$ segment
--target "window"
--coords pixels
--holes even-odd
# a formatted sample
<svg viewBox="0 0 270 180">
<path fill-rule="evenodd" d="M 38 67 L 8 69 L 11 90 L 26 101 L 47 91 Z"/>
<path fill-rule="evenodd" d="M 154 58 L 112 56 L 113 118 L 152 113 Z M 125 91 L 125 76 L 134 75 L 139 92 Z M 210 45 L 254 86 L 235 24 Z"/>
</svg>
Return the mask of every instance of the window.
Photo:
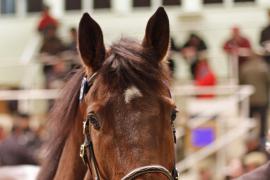
<svg viewBox="0 0 270 180">
<path fill-rule="evenodd" d="M 255 0 L 234 0 L 235 3 L 237 3 L 240 2 L 238 3 L 245 2 L 255 2 Z"/>
<path fill-rule="evenodd" d="M 94 9 L 98 9 L 111 8 L 111 1 L 109 0 L 94 0 L 94 7 L 93 5 Z"/>
<path fill-rule="evenodd" d="M 223 0 L 203 0 L 203 4 L 214 4 L 223 3 Z"/>
<path fill-rule="evenodd" d="M 150 7 L 151 5 L 151 0 L 133 0 L 133 7 Z"/>
<path fill-rule="evenodd" d="M 41 12 L 43 8 L 43 1 L 41 0 L 27 0 L 27 12 Z"/>
<path fill-rule="evenodd" d="M 15 0 L 1 0 L 1 14 L 14 14 L 15 12 Z"/>
<path fill-rule="evenodd" d="M 65 0 L 65 9 L 68 10 L 81 10 L 82 8 L 82 4 L 81 0 Z"/>
<path fill-rule="evenodd" d="M 163 0 L 162 3 L 164 6 L 178 5 L 181 5 L 181 0 Z"/>
</svg>

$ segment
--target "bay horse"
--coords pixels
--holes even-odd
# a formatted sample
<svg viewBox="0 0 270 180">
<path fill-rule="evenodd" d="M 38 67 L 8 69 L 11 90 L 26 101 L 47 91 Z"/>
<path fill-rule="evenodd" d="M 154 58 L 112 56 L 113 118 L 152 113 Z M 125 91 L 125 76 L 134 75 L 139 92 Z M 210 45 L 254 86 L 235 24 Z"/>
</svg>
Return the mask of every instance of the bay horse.
<svg viewBox="0 0 270 180">
<path fill-rule="evenodd" d="M 148 21 L 144 38 L 141 43 L 130 39 L 121 39 L 106 49 L 103 40 L 103 34 L 99 25 L 89 14 L 85 13 L 80 20 L 78 34 L 78 49 L 83 65 L 81 69 L 76 72 L 63 89 L 62 95 L 54 107 L 49 131 L 51 135 L 48 152 L 38 177 L 39 180 L 78 180 L 82 179 L 89 180 L 93 179 L 114 180 L 122 179 L 126 180 L 131 179 L 178 179 L 175 166 L 173 127 L 172 121 L 176 115 L 176 108 L 168 88 L 168 74 L 166 60 L 169 43 L 169 20 L 164 8 L 160 6 Z M 83 160 L 79 158 L 80 152 Z"/>
</svg>

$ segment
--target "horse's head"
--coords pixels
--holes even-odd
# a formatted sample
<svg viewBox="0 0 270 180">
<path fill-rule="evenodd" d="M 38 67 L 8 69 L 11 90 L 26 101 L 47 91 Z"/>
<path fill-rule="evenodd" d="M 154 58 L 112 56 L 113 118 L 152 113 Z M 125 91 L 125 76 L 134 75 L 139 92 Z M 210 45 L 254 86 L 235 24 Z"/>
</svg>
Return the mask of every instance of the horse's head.
<svg viewBox="0 0 270 180">
<path fill-rule="evenodd" d="M 101 178 L 108 179 L 120 179 L 131 171 L 142 166 L 157 165 L 161 166 L 172 172 L 174 165 L 174 143 L 171 122 L 175 112 L 175 105 L 171 99 L 168 84 L 166 65 L 165 59 L 169 45 L 169 21 L 166 13 L 163 8 L 159 8 L 149 20 L 146 28 L 144 40 L 140 43 L 126 39 L 122 39 L 106 50 L 104 44 L 102 31 L 100 27 L 88 14 L 84 14 L 79 25 L 79 51 L 88 77 L 96 73 L 93 83 L 90 89 L 82 100 L 80 109 L 85 119 L 90 119 L 91 126 L 85 131 L 89 132 L 89 139 L 92 140 L 96 161 L 94 166 L 97 166 Z M 147 173 L 139 176 L 144 179 L 167 179 L 160 173 Z M 154 172 L 158 169 L 154 167 Z"/>
</svg>

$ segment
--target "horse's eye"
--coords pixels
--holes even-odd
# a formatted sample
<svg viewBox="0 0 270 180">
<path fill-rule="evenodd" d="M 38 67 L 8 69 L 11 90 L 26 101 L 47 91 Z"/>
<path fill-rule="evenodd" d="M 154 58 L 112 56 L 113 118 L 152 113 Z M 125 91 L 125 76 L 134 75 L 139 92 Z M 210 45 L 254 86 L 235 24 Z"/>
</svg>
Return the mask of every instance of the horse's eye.
<svg viewBox="0 0 270 180">
<path fill-rule="evenodd" d="M 175 120 L 177 116 L 177 112 L 178 112 L 175 108 L 172 112 L 171 116 L 171 120 L 174 121 Z"/>
<path fill-rule="evenodd" d="M 100 129 L 100 125 L 98 119 L 97 121 L 97 117 L 95 113 L 94 112 L 90 112 L 87 117 L 87 118 L 92 125 L 96 130 L 99 130 Z"/>
</svg>

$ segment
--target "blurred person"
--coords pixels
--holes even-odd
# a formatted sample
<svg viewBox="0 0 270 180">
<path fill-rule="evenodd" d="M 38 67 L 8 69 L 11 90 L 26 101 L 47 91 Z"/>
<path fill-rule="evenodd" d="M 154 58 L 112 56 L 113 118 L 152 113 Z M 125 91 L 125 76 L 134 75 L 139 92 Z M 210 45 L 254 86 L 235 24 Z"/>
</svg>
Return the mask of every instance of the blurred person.
<svg viewBox="0 0 270 180">
<path fill-rule="evenodd" d="M 173 78 L 174 76 L 176 66 L 175 65 L 175 61 L 172 56 L 173 53 L 175 52 L 179 52 L 179 48 L 180 49 L 175 43 L 174 39 L 171 37 L 170 42 L 171 43 L 170 50 L 168 54 L 168 64 L 170 72 L 171 77 Z"/>
<path fill-rule="evenodd" d="M 258 114 L 259 116 L 260 132 L 259 136 L 262 144 L 263 143 L 264 143 L 265 138 L 265 134 L 268 127 L 267 118 L 268 120 L 269 89 L 270 85 L 270 77 L 268 69 L 266 63 L 259 56 L 254 53 L 253 52 L 249 59 L 244 65 L 240 72 L 240 84 L 245 84 L 254 86 L 255 90 L 254 94 L 251 95 L 250 100 L 250 117 L 254 117 Z"/>
<path fill-rule="evenodd" d="M 269 8 L 267 12 L 268 16 L 268 21 L 269 21 L 267 26 L 261 30 L 259 42 L 260 44 L 263 48 L 265 57 L 264 57 L 266 62 L 270 67 L 270 10 Z"/>
<path fill-rule="evenodd" d="M 35 136 L 31 129 L 30 130 L 29 121 L 29 116 L 25 114 L 19 114 L 15 121 L 15 122 L 10 135 L 0 143 L 0 166 L 9 166 L 13 165 L 30 164 L 37 165 L 38 163 L 36 156 L 34 145 L 36 142 Z"/>
<path fill-rule="evenodd" d="M 67 43 L 66 48 L 67 51 L 66 51 L 62 54 L 64 59 L 68 62 L 68 71 L 73 71 L 71 70 L 80 67 L 80 62 L 79 55 L 77 49 L 77 29 L 74 27 L 72 27 L 69 29 L 70 41 Z"/>
<path fill-rule="evenodd" d="M 267 157 L 265 153 L 261 152 L 257 151 L 259 152 L 254 152 L 248 153 L 248 154 L 244 156 L 244 161 L 243 159 L 244 163 L 245 171 L 247 173 L 252 171 L 261 166 L 267 162 Z"/>
<path fill-rule="evenodd" d="M 37 159 L 35 159 L 35 157 L 32 153 L 30 149 L 29 149 L 24 145 L 20 144 L 19 137 L 18 138 L 19 135 L 15 127 L 11 133 L 11 135 L 9 136 L 0 143 L 0 166 L 10 166 L 15 165 L 30 164 L 37 165 L 38 163 Z"/>
<path fill-rule="evenodd" d="M 65 80 L 65 78 L 68 72 L 67 72 L 68 70 L 66 62 L 63 61 L 59 61 L 59 62 L 53 65 L 52 68 L 53 68 L 51 72 L 47 76 L 47 88 L 54 89 L 58 89 L 63 87 Z"/>
<path fill-rule="evenodd" d="M 193 32 L 194 33 L 190 33 L 190 34 L 187 41 L 184 44 L 182 48 L 193 48 L 197 51 L 196 52 L 200 53 L 205 51 L 207 50 L 207 46 L 205 42 L 200 36 Z"/>
<path fill-rule="evenodd" d="M 50 64 L 48 65 L 46 64 L 44 69 L 43 69 L 45 77 L 45 88 L 50 89 L 57 89 L 62 88 L 66 79 L 66 77 L 68 74 L 67 68 L 68 69 L 66 62 L 60 61 L 52 65 Z M 52 101 L 53 103 L 53 100 Z"/>
<path fill-rule="evenodd" d="M 206 59 L 202 59 L 204 60 L 199 61 L 197 67 L 196 66 L 195 77 L 195 85 L 199 87 L 212 86 L 216 85 L 216 77 L 214 73 L 211 69 Z M 204 95 L 200 95 L 197 97 L 204 98 L 210 98 L 214 96 L 213 94 L 202 94 Z"/>
<path fill-rule="evenodd" d="M 45 6 L 44 4 L 42 13 L 41 18 L 38 23 L 37 29 L 43 36 L 47 36 L 45 35 L 47 34 L 49 29 L 52 28 L 57 29 L 59 24 L 57 20 L 50 14 L 50 7 L 46 5 Z"/>
<path fill-rule="evenodd" d="M 242 65 L 247 61 L 249 56 L 250 56 L 251 45 L 250 42 L 247 37 L 244 36 L 241 32 L 240 28 L 236 26 L 231 29 L 231 37 L 224 43 L 223 48 L 227 55 L 234 60 L 237 60 L 238 62 L 238 72 L 239 74 Z"/>
<path fill-rule="evenodd" d="M 245 174 L 237 179 L 238 180 L 269 180 L 270 174 L 270 161 L 269 161 L 263 165 L 259 167 L 254 170 L 250 171 L 250 172 Z M 268 131 L 268 140 L 266 144 L 266 150 L 267 150 L 269 154 L 270 152 L 270 145 L 269 141 L 270 137 L 270 131 Z"/>
<path fill-rule="evenodd" d="M 44 53 L 50 55 L 57 55 L 62 52 L 66 49 L 64 44 L 60 38 L 58 37 L 57 32 L 55 27 L 48 27 L 47 30 L 47 34 L 44 36 L 42 44 L 40 49 L 40 53 Z"/>
<path fill-rule="evenodd" d="M 192 80 L 193 79 L 195 78 L 195 74 L 196 66 L 198 65 L 198 61 L 201 59 L 205 58 L 206 54 L 207 46 L 204 40 L 196 34 L 195 33 L 191 33 L 189 36 L 188 40 L 186 41 L 181 49 L 181 52 L 183 56 L 187 61 L 190 65 L 190 72 L 192 76 Z"/>
<path fill-rule="evenodd" d="M 41 18 L 39 21 L 37 29 L 43 36 L 42 35 L 43 40 L 42 45 L 40 49 L 40 53 L 47 53 L 50 55 L 55 55 L 60 52 L 66 49 L 64 45 L 58 36 L 57 33 L 59 23 L 58 22 L 50 13 L 50 9 L 49 6 L 45 5 L 44 4 Z"/>
<path fill-rule="evenodd" d="M 67 45 L 67 50 L 73 51 L 73 52 L 77 53 L 77 29 L 75 27 L 71 27 L 69 30 L 70 37 L 70 41 Z"/>
<path fill-rule="evenodd" d="M 34 150 L 40 147 L 41 144 L 40 139 L 36 132 L 30 127 L 30 117 L 28 114 L 22 113 L 18 113 L 16 118 L 15 119 L 15 123 L 20 131 L 20 138 L 21 144 L 23 144 L 30 148 Z"/>
<path fill-rule="evenodd" d="M 60 38 L 58 36 L 54 27 L 49 27 L 47 33 L 44 37 L 40 50 L 40 60 L 44 65 L 43 67 L 43 71 L 45 76 L 46 84 L 46 88 L 50 88 L 51 79 L 55 79 L 56 74 L 60 74 L 56 70 L 60 69 L 58 67 L 65 63 L 61 57 L 60 56 L 61 54 L 66 48 L 64 44 Z"/>
</svg>

